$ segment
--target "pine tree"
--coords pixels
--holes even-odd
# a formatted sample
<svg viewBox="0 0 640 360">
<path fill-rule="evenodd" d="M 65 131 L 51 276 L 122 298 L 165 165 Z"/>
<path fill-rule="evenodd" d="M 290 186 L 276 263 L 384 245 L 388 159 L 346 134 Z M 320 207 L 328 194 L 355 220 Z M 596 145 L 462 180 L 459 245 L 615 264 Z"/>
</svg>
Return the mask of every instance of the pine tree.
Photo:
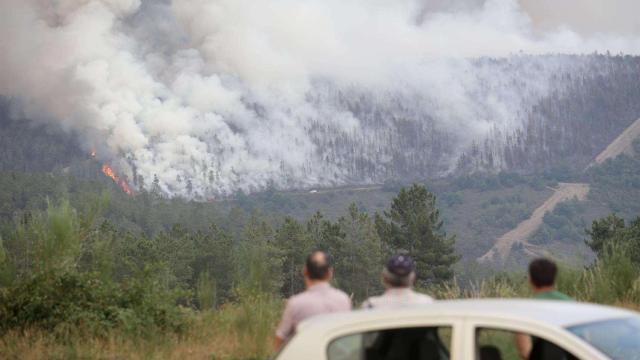
<svg viewBox="0 0 640 360">
<path fill-rule="evenodd" d="M 306 228 L 306 233 L 308 237 L 309 245 L 314 249 L 326 251 L 333 257 L 339 256 L 344 239 L 344 235 L 338 224 L 332 223 L 331 221 L 324 219 L 324 216 L 318 211 L 307 221 Z"/>
<path fill-rule="evenodd" d="M 235 256 L 236 272 L 235 276 L 237 287 L 242 291 L 257 294 L 277 294 L 282 286 L 282 278 L 283 252 L 276 247 L 274 233 L 271 227 L 264 221 L 253 216 L 248 222 L 244 229 L 243 238 L 236 251 Z"/>
<path fill-rule="evenodd" d="M 311 243 L 301 224 L 292 218 L 287 217 L 282 225 L 277 229 L 275 238 L 277 247 L 283 252 L 283 280 L 282 293 L 287 297 L 291 296 L 303 290 L 304 285 L 301 273 L 307 256 L 311 249 Z"/>
<path fill-rule="evenodd" d="M 408 188 L 402 188 L 397 196 L 393 199 L 390 210 L 382 215 L 376 214 L 376 228 L 388 254 L 403 252 L 407 252 L 416 259 L 418 285 L 423 286 L 433 283 L 439 283 L 451 279 L 453 275 L 452 265 L 460 259 L 455 253 L 455 236 L 448 237 L 442 228 L 439 211 L 436 207 L 436 197 L 423 186 L 415 184 Z"/>
<path fill-rule="evenodd" d="M 381 291 L 380 272 L 382 268 L 383 258 L 382 245 L 374 224 L 370 217 L 365 213 L 361 212 L 355 204 L 350 204 L 347 217 L 342 217 L 338 220 L 339 230 L 343 233 L 341 250 L 336 256 L 335 263 L 337 285 L 349 293 L 353 294 L 354 298 L 359 301 Z"/>
<path fill-rule="evenodd" d="M 229 293 L 231 289 L 233 280 L 231 276 L 234 264 L 232 255 L 233 245 L 233 239 L 219 227 L 212 223 L 206 231 L 198 232 L 192 236 L 193 240 L 195 253 L 193 262 L 191 266 L 194 272 L 194 282 L 198 287 L 204 285 L 207 291 L 211 290 L 208 286 L 214 286 L 216 300 L 225 298 Z"/>
</svg>

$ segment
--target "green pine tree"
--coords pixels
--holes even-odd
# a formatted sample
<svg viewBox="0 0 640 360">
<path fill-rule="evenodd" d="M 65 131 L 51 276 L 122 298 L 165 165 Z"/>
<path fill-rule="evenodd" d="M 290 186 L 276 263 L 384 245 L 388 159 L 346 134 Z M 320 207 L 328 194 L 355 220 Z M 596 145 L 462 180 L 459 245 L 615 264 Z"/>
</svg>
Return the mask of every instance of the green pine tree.
<svg viewBox="0 0 640 360">
<path fill-rule="evenodd" d="M 236 250 L 235 257 L 236 273 L 235 271 L 236 286 L 240 293 L 251 294 L 255 295 L 262 294 L 277 294 L 282 287 L 282 282 L 283 253 L 276 245 L 273 229 L 264 221 L 254 216 L 247 223 L 242 240 Z"/>
<path fill-rule="evenodd" d="M 366 213 L 360 211 L 355 204 L 350 204 L 348 216 L 338 219 L 338 226 L 343 234 L 340 252 L 335 255 L 336 280 L 338 285 L 343 289 L 354 296 L 356 301 L 360 301 L 381 291 L 380 273 L 382 268 L 383 258 L 382 245 L 373 221 Z"/>
<path fill-rule="evenodd" d="M 418 285 L 423 286 L 433 283 L 439 283 L 449 280 L 453 277 L 453 264 L 457 262 L 459 258 L 455 253 L 455 236 L 447 236 L 443 229 L 439 211 L 436 207 L 436 197 L 423 186 L 415 184 L 408 188 L 402 188 L 399 193 L 393 200 L 389 211 L 385 211 L 382 215 L 376 214 L 375 222 L 377 231 L 384 245 L 388 255 L 393 253 L 407 252 L 416 260 Z"/>
<path fill-rule="evenodd" d="M 305 289 L 303 279 L 301 274 L 306 258 L 312 247 L 304 228 L 299 222 L 292 218 L 286 217 L 283 224 L 277 229 L 275 238 L 277 246 L 283 253 L 284 257 L 283 268 L 283 281 L 282 294 L 288 297 Z"/>
</svg>

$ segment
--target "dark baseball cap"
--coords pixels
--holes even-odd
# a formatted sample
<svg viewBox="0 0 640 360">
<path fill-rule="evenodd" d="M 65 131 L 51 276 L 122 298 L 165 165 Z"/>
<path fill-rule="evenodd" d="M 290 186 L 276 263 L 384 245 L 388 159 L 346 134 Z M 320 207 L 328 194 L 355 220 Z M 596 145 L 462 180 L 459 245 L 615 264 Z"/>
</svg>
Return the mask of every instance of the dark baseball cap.
<svg viewBox="0 0 640 360">
<path fill-rule="evenodd" d="M 415 262 L 410 256 L 406 255 L 402 255 L 398 254 L 391 257 L 387 263 L 386 266 L 387 271 L 397 276 L 406 276 L 415 271 Z"/>
</svg>

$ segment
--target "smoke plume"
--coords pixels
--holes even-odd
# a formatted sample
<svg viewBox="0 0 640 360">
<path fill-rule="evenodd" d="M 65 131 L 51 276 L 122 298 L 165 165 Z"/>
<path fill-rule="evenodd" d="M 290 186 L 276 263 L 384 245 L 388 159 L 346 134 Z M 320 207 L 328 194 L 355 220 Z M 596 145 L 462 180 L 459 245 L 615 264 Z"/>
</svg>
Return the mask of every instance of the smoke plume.
<svg viewBox="0 0 640 360">
<path fill-rule="evenodd" d="M 611 0 L 607 1 L 595 0 L 565 0 L 561 1 L 545 0 L 522 0 L 522 7 L 532 19 L 535 25 L 542 30 L 551 30 L 563 27 L 567 27 L 584 35 L 609 34 L 618 34 L 636 37 L 640 35 L 640 22 L 637 15 L 640 11 L 640 2 L 633 0 Z"/>
<path fill-rule="evenodd" d="M 497 126 L 503 128 L 518 125 L 517 113 L 531 95 L 541 96 L 549 89 L 545 76 L 529 74 L 526 94 L 514 95 L 505 85 L 516 78 L 472 65 L 471 59 L 483 56 L 505 57 L 513 54 L 580 53 L 606 51 L 636 54 L 640 48 L 637 21 L 638 5 L 632 0 L 617 0 L 616 12 L 602 12 L 594 0 L 586 8 L 581 1 L 558 2 L 533 0 L 441 1 L 411 0 L 166 0 L 3 0 L 0 4 L 0 95 L 9 98 L 24 118 L 53 123 L 78 135 L 88 150 L 95 148 L 99 157 L 117 163 L 119 169 L 148 188 L 155 179 L 168 196 L 202 197 L 261 189 L 271 182 L 283 188 L 376 181 L 380 178 L 356 178 L 343 167 L 344 156 L 327 153 L 324 143 L 334 143 L 340 138 L 359 139 L 358 151 L 384 164 L 386 153 L 366 135 L 384 136 L 384 124 L 375 127 L 343 104 L 343 96 L 365 96 L 394 114 L 410 108 L 416 116 L 432 117 L 434 128 L 451 133 L 452 144 L 444 163 L 452 163 L 460 149 Z M 568 65 L 550 64 L 549 73 Z M 491 93 L 482 93 L 489 81 Z"/>
</svg>

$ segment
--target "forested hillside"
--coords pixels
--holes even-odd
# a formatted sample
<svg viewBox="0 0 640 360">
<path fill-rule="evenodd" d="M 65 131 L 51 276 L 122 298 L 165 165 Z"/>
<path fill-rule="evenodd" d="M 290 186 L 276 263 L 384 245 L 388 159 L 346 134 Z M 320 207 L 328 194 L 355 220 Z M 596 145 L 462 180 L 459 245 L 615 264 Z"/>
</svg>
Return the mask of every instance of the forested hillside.
<svg viewBox="0 0 640 360">
<path fill-rule="evenodd" d="M 459 69 L 471 78 L 460 95 L 471 100 L 456 105 L 457 109 L 444 109 L 442 101 L 420 95 L 410 90 L 395 94 L 376 94 L 358 89 L 336 90 L 329 85 L 317 86 L 317 102 L 332 105 L 359 120 L 362 128 L 358 132 L 346 133 L 328 124 L 318 123 L 310 130 L 322 156 L 321 165 L 337 164 L 350 183 L 381 182 L 394 179 L 421 179 L 438 177 L 455 168 L 457 173 L 504 170 L 531 174 L 564 165 L 577 169 L 586 165 L 623 130 L 640 116 L 640 85 L 636 80 L 640 70 L 640 57 L 599 55 L 581 56 L 550 55 L 546 56 L 517 56 L 499 59 L 487 58 L 475 60 L 470 68 Z M 483 121 L 490 129 L 482 139 L 468 138 L 477 131 L 472 127 Z M 466 114 L 469 128 L 464 128 Z"/>
<path fill-rule="evenodd" d="M 53 125 L 42 125 L 16 115 L 12 116 L 8 100 L 0 98 L 0 171 L 45 172 L 61 169 L 86 158 L 87 154 L 83 153 L 74 136 L 70 135 Z"/>
<path fill-rule="evenodd" d="M 578 69 L 554 73 L 553 80 L 558 87 L 540 99 L 529 109 L 522 109 L 523 122 L 516 130 L 504 132 L 498 129 L 482 142 L 477 143 L 460 158 L 458 170 L 462 172 L 496 169 L 503 169 L 527 173 L 535 173 L 563 166 L 575 170 L 582 170 L 624 130 L 640 117 L 640 83 L 636 80 L 640 70 L 640 58 L 628 56 L 611 57 L 604 55 L 591 55 L 572 59 L 579 64 Z"/>
<path fill-rule="evenodd" d="M 190 231 L 204 231 L 212 221 L 229 233 L 240 234 L 248 219 L 256 215 L 272 226 L 278 226 L 287 215 L 304 222 L 319 211 L 329 220 L 333 221 L 347 215 L 350 204 L 354 202 L 359 210 L 371 216 L 384 210 L 400 188 L 397 184 L 366 190 L 340 189 L 315 192 L 281 192 L 274 189 L 254 194 L 237 194 L 233 199 L 211 202 L 196 202 L 179 199 L 165 199 L 158 192 L 144 191 L 132 197 L 125 194 L 108 178 L 100 172 L 100 164 L 88 159 L 77 173 L 92 173 L 96 180 L 85 180 L 71 174 L 0 172 L 0 216 L 4 228 L 10 227 L 16 217 L 24 212 L 45 209 L 48 201 L 54 202 L 67 197 L 75 208 L 84 209 L 102 192 L 110 193 L 111 200 L 103 215 L 118 229 L 152 236 L 178 225 Z M 470 260 L 482 255 L 492 247 L 496 239 L 514 228 L 525 219 L 553 193 L 548 187 L 555 187 L 558 181 L 588 181 L 593 185 L 587 202 L 563 205 L 545 217 L 543 228 L 530 240 L 559 255 L 564 254 L 578 263 L 590 258 L 583 241 L 586 236 L 585 229 L 592 220 L 615 211 L 629 220 L 637 215 L 640 201 L 640 189 L 631 175 L 637 168 L 633 158 L 624 157 L 593 168 L 587 176 L 577 176 L 565 171 L 532 176 L 524 176 L 512 173 L 466 176 L 425 182 L 426 187 L 435 193 L 447 233 L 457 235 L 456 248 L 463 259 Z M 517 248 L 514 255 L 519 256 Z"/>
</svg>

